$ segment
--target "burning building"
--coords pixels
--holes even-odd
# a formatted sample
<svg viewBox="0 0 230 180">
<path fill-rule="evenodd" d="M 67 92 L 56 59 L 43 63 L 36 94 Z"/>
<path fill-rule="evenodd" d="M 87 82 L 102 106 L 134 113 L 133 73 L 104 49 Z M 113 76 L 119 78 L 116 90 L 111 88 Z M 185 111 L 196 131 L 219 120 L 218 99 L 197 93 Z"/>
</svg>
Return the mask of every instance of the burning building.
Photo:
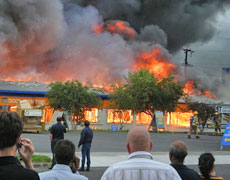
<svg viewBox="0 0 230 180">
<path fill-rule="evenodd" d="M 43 114 L 42 121 L 46 122 L 48 128 L 50 124 L 53 117 L 55 123 L 56 120 L 53 109 L 49 108 L 47 102 L 46 94 L 49 90 L 46 84 L 35 82 L 22 82 L 4 81 L 0 81 L 0 111 L 6 110 L 11 111 L 16 111 L 15 109 L 19 101 L 25 100 L 28 101 L 33 108 L 40 108 L 43 110 Z M 152 119 L 152 117 L 144 113 L 140 113 L 136 114 L 131 111 L 124 111 L 122 117 L 117 113 L 115 109 L 110 109 L 110 100 L 108 95 L 104 94 L 97 94 L 101 99 L 102 104 L 100 108 L 95 108 L 90 111 L 85 111 L 85 118 L 91 122 L 93 128 L 106 129 L 110 129 L 112 125 L 123 126 L 125 130 L 133 126 L 138 125 L 148 127 Z M 176 111 L 171 113 L 167 115 L 166 125 L 171 126 L 171 125 L 180 127 L 184 127 L 188 126 L 189 120 L 191 113 L 186 113 L 186 104 L 180 103 Z M 72 125 L 74 125 L 74 117 L 73 119 Z"/>
</svg>

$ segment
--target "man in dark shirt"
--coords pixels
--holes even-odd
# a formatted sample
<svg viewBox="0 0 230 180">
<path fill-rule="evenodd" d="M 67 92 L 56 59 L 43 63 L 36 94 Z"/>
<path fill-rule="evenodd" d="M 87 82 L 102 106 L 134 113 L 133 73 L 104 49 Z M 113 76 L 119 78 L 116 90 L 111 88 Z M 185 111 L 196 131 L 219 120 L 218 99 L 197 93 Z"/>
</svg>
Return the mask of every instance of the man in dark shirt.
<svg viewBox="0 0 230 180">
<path fill-rule="evenodd" d="M 174 141 L 170 146 L 170 150 L 169 155 L 171 163 L 171 167 L 172 165 L 176 170 L 180 176 L 182 180 L 201 180 L 199 174 L 195 171 L 193 169 L 189 169 L 188 167 L 184 165 L 184 160 L 187 155 L 187 145 L 182 141 Z"/>
<path fill-rule="evenodd" d="M 82 144 L 82 150 L 81 148 L 82 154 L 82 158 L 81 169 L 80 167 L 79 171 L 84 171 L 85 158 L 87 155 L 87 166 L 86 171 L 89 171 L 90 169 L 90 163 L 91 165 L 90 157 L 90 153 L 91 145 L 93 137 L 93 132 L 91 128 L 89 128 L 90 122 L 86 120 L 84 123 L 85 127 L 81 132 L 81 136 L 78 146 L 79 149 Z"/>
<path fill-rule="evenodd" d="M 61 117 L 57 117 L 57 123 L 52 126 L 50 130 L 50 136 L 51 146 L 51 150 L 53 155 L 52 164 L 50 168 L 51 170 L 55 164 L 56 164 L 54 156 L 54 148 L 57 142 L 63 139 L 64 139 L 64 133 L 66 133 L 66 129 L 64 125 L 62 123 L 62 119 Z"/>
<path fill-rule="evenodd" d="M 4 111 L 0 113 L 0 179 L 3 180 L 39 180 L 39 178 L 38 174 L 34 171 L 33 172 L 32 156 L 34 151 L 34 147 L 32 143 L 29 139 L 25 139 L 21 138 L 21 136 L 23 129 L 23 123 L 18 114 Z M 23 167 L 20 163 L 16 157 L 16 152 L 17 150 L 25 164 L 26 168 Z M 23 148 L 20 147 L 23 146 Z"/>
</svg>

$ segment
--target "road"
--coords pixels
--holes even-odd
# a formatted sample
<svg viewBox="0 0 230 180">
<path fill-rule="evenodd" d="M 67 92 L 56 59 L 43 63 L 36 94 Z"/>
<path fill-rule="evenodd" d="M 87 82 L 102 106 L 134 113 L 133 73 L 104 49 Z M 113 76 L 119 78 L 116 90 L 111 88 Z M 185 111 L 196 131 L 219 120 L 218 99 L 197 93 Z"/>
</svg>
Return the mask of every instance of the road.
<svg viewBox="0 0 230 180">
<path fill-rule="evenodd" d="M 216 136 L 200 135 L 201 139 L 196 139 L 193 135 L 191 140 L 187 138 L 187 134 L 181 133 L 151 133 L 151 138 L 153 142 L 153 152 L 168 152 L 169 147 L 170 143 L 176 140 L 181 140 L 185 142 L 188 146 L 190 151 L 195 152 L 218 151 L 220 148 L 221 136 Z M 92 147 L 92 152 L 126 152 L 126 138 L 127 132 L 94 132 L 94 137 Z M 22 137 L 30 138 L 35 146 L 36 152 L 50 152 L 50 147 L 49 134 L 47 131 L 46 133 L 36 134 L 24 133 Z M 69 139 L 77 145 L 80 137 L 80 131 L 74 131 L 65 133 L 65 139 Z M 223 151 L 230 152 L 230 147 L 224 147 Z"/>
</svg>

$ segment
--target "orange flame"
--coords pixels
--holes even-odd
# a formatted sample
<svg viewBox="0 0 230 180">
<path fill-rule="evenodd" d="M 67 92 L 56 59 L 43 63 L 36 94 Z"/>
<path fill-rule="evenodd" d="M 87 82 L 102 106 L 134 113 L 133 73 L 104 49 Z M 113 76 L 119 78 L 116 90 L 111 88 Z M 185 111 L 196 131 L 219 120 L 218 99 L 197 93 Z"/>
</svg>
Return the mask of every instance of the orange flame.
<svg viewBox="0 0 230 180">
<path fill-rule="evenodd" d="M 216 98 L 216 95 L 212 94 L 209 90 L 205 89 L 202 91 L 201 91 L 197 89 L 196 88 L 194 84 L 194 80 L 190 80 L 186 82 L 184 89 L 183 88 L 184 93 L 188 94 L 192 96 L 199 96 L 203 95 L 213 99 Z"/>
<path fill-rule="evenodd" d="M 93 32 L 99 34 L 101 34 L 104 30 L 103 26 L 98 24 L 96 24 L 93 28 Z"/>
<path fill-rule="evenodd" d="M 195 90 L 194 81 L 192 80 L 190 80 L 186 82 L 184 89 L 183 88 L 184 93 L 191 95 L 195 95 Z"/>
<path fill-rule="evenodd" d="M 216 97 L 216 95 L 212 94 L 209 90 L 205 89 L 204 91 L 204 95 L 210 98 L 215 99 Z"/>
<path fill-rule="evenodd" d="M 18 78 L 14 78 L 10 76 L 6 78 L 5 77 L 4 81 L 17 81 L 22 82 L 33 81 L 33 78 L 32 77 L 28 77 L 24 79 Z"/>
<path fill-rule="evenodd" d="M 128 39 L 135 39 L 136 37 L 136 32 L 130 27 L 128 26 L 130 25 L 122 21 L 118 21 L 112 20 L 110 21 L 108 21 L 104 26 L 97 24 L 93 27 L 93 32 L 98 33 L 96 34 L 101 34 L 102 32 L 107 31 L 111 33 L 112 34 L 119 34 L 125 38 Z"/>
<path fill-rule="evenodd" d="M 141 53 L 134 66 L 135 69 L 138 70 L 141 68 L 146 68 L 158 78 L 162 79 L 163 78 L 168 76 L 171 72 L 175 71 L 176 67 L 172 64 L 166 61 L 164 57 L 161 56 L 161 49 L 159 48 L 155 48 L 153 51 L 149 52 L 145 52 Z"/>
</svg>

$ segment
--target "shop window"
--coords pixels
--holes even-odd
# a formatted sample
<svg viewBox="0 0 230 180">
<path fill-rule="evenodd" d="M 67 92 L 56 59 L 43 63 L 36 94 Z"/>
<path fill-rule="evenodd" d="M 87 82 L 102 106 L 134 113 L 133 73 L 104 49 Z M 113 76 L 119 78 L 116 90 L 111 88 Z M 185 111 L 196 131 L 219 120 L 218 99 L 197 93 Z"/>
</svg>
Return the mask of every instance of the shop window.
<svg viewBox="0 0 230 180">
<path fill-rule="evenodd" d="M 98 121 L 98 109 L 94 108 L 93 109 L 92 108 L 90 112 L 88 109 L 86 112 L 85 110 L 85 119 L 92 123 L 97 123 Z"/>
<path fill-rule="evenodd" d="M 167 113 L 167 124 L 170 125 L 178 126 L 183 127 L 189 127 L 190 125 L 190 119 L 192 115 L 192 113 L 184 112 L 170 112 L 172 113 Z"/>
<path fill-rule="evenodd" d="M 152 116 L 148 115 L 145 113 L 138 113 L 136 117 L 136 124 L 150 124 L 152 119 Z"/>
<path fill-rule="evenodd" d="M 133 123 L 133 114 L 131 110 L 123 111 L 112 110 L 108 110 L 107 124 L 108 123 L 129 123 L 127 124 Z"/>
</svg>

